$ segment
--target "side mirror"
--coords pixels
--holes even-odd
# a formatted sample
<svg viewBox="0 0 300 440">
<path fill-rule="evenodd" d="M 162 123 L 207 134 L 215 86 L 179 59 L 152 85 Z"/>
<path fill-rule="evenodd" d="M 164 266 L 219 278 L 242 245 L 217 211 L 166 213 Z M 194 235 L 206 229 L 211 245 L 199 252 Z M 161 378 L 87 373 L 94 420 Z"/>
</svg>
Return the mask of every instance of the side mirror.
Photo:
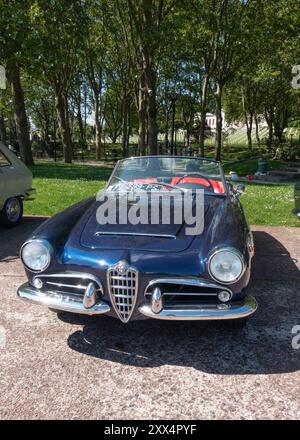
<svg viewBox="0 0 300 440">
<path fill-rule="evenodd" d="M 242 193 L 245 192 L 245 185 L 243 184 L 238 184 L 235 188 L 237 192 L 238 192 Z"/>
</svg>

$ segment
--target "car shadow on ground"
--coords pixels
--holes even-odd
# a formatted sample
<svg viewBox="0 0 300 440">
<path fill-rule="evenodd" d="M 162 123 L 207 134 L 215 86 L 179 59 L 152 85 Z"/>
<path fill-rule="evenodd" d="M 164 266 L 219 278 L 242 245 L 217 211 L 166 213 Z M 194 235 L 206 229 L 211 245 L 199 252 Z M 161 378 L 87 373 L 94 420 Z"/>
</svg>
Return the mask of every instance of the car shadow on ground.
<svg viewBox="0 0 300 440">
<path fill-rule="evenodd" d="M 18 259 L 19 257 L 20 248 L 25 241 L 30 237 L 34 230 L 44 222 L 48 218 L 44 217 L 28 217 L 23 218 L 21 222 L 14 228 L 5 228 L 0 224 L 0 262 L 12 261 Z"/>
<path fill-rule="evenodd" d="M 292 327 L 300 323 L 299 319 L 300 303 L 298 299 L 300 284 L 300 274 L 296 262 L 290 256 L 286 248 L 269 234 L 264 232 L 255 232 L 256 254 L 253 266 L 253 275 L 249 290 L 259 301 L 259 309 L 249 320 L 245 328 L 241 329 L 234 328 L 229 322 L 170 322 L 155 320 L 134 321 L 124 326 L 119 320 L 106 317 L 91 317 L 62 313 L 58 315 L 62 321 L 83 326 L 82 330 L 78 330 L 69 336 L 68 344 L 71 349 L 93 357 L 136 367 L 152 368 L 167 365 L 190 367 L 209 373 L 218 374 L 271 374 L 291 372 L 300 370 L 300 350 L 292 349 Z"/>
</svg>

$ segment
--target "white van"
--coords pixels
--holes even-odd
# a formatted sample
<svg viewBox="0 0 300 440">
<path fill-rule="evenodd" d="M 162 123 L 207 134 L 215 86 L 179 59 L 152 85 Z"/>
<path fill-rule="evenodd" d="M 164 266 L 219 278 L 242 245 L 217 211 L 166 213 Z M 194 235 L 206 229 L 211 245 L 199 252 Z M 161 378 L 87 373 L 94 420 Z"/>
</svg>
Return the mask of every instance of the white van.
<svg viewBox="0 0 300 440">
<path fill-rule="evenodd" d="M 0 220 L 1 224 L 7 227 L 12 227 L 18 224 L 23 215 L 23 201 L 29 198 L 34 191 L 32 188 L 32 173 L 16 155 L 5 146 L 3 142 L 0 142 Z"/>
</svg>

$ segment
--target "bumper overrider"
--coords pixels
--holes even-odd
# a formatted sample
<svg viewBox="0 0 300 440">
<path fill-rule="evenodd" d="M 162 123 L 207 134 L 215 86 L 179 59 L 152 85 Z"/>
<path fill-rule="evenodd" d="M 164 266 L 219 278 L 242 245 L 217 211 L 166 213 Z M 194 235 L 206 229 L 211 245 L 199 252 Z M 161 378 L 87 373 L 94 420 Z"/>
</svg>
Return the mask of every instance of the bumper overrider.
<svg viewBox="0 0 300 440">
<path fill-rule="evenodd" d="M 125 323 L 140 314 L 148 318 L 167 320 L 220 320 L 244 318 L 254 313 L 257 308 L 257 302 L 252 296 L 248 296 L 238 301 L 229 301 L 225 303 L 219 302 L 216 293 L 217 289 L 231 293 L 230 289 L 196 278 L 181 279 L 175 278 L 153 279 L 146 288 L 141 302 L 137 301 L 139 287 L 137 274 L 133 268 L 119 266 L 113 267 L 107 274 L 109 296 L 104 294 L 104 290 L 100 281 L 90 274 L 68 273 L 36 276 L 33 281 L 36 287 L 27 282 L 18 289 L 18 296 L 23 300 L 57 310 L 88 315 L 112 314 Z M 186 298 L 193 298 L 190 302 L 184 300 Z"/>
</svg>

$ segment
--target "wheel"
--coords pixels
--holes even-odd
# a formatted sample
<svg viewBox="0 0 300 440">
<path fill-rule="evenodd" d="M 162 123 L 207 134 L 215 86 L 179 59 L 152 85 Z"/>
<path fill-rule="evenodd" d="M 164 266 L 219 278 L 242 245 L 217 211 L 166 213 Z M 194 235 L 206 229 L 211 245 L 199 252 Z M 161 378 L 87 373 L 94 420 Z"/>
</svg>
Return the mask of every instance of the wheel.
<svg viewBox="0 0 300 440">
<path fill-rule="evenodd" d="M 17 197 L 12 197 L 6 201 L 0 214 L 0 220 L 3 225 L 8 228 L 16 226 L 20 221 L 22 219 L 23 213 L 23 203 L 21 199 Z"/>
<path fill-rule="evenodd" d="M 58 314 L 59 312 L 59 310 L 51 308 L 48 308 L 49 311 L 53 313 Z"/>
</svg>

